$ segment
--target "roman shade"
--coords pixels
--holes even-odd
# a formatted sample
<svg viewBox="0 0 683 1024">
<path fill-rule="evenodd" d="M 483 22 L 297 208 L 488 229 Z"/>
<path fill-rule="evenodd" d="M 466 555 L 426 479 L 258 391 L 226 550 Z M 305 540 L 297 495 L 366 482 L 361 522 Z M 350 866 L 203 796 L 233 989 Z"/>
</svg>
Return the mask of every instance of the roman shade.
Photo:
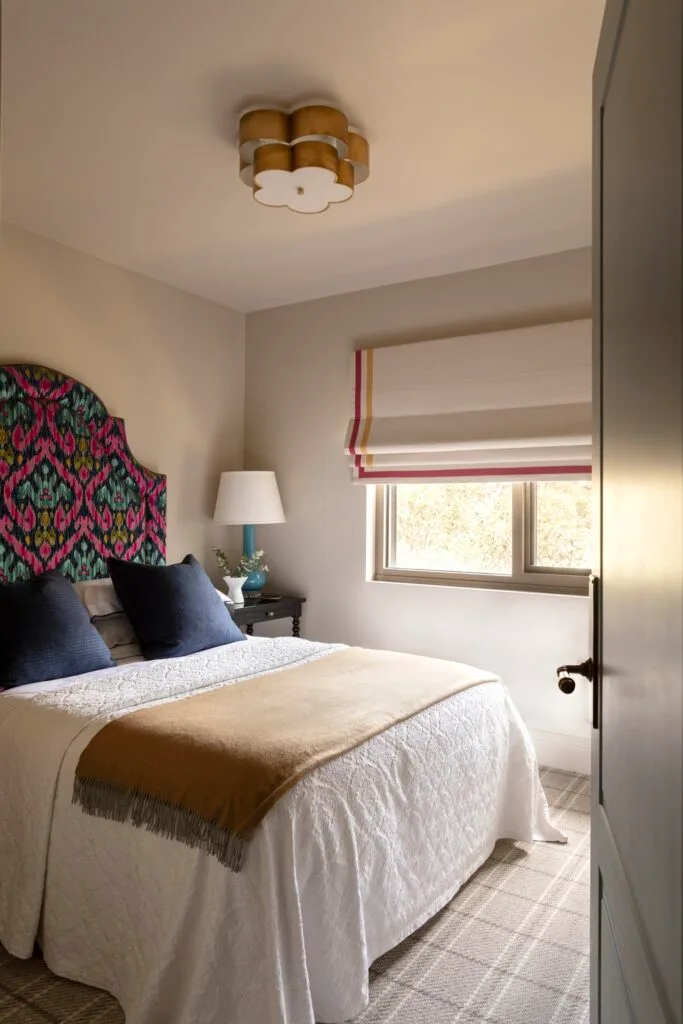
<svg viewBox="0 0 683 1024">
<path fill-rule="evenodd" d="M 347 430 L 346 451 L 351 461 L 354 480 L 367 484 L 407 481 L 472 480 L 545 480 L 589 477 L 591 470 L 592 427 L 591 320 L 586 319 L 505 331 L 355 351 L 353 413 Z"/>
</svg>

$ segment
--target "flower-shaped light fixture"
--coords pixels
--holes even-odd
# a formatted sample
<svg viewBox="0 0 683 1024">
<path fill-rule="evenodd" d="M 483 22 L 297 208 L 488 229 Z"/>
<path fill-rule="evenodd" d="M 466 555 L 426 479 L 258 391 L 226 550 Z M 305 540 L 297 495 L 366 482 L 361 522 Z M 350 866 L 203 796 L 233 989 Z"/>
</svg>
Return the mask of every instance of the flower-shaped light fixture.
<svg viewBox="0 0 683 1024">
<path fill-rule="evenodd" d="M 330 204 L 346 201 L 352 197 L 356 185 L 366 180 L 369 173 L 369 148 L 366 138 L 349 128 L 347 116 L 334 107 L 322 105 L 303 106 L 289 114 L 275 109 L 250 110 L 241 117 L 239 131 L 240 179 L 253 189 L 253 198 L 264 206 L 284 207 L 302 213 L 315 213 L 325 211 Z"/>
</svg>

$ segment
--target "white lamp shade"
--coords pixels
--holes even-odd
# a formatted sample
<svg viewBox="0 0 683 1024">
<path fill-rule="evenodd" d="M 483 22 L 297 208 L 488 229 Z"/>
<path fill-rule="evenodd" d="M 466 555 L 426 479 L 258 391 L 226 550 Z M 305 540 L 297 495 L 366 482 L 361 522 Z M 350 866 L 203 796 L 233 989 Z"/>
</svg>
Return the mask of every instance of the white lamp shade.
<svg viewBox="0 0 683 1024">
<path fill-rule="evenodd" d="M 221 474 L 214 516 L 214 522 L 227 525 L 249 525 L 286 522 L 275 475 L 273 471 L 229 471 Z"/>
</svg>

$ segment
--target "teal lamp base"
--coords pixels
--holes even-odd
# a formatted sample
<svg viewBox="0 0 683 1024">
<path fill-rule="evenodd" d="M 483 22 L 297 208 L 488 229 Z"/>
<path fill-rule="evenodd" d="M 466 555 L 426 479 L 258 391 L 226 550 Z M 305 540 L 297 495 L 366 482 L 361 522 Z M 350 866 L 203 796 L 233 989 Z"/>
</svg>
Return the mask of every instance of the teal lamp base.
<svg viewBox="0 0 683 1024">
<path fill-rule="evenodd" d="M 266 585 L 268 577 L 267 572 L 263 570 L 255 570 L 248 575 L 246 580 L 242 587 L 242 592 L 252 597 L 256 596 L 263 588 Z M 243 525 L 243 552 L 246 557 L 253 556 L 256 549 L 255 542 L 255 529 L 254 525 Z"/>
<path fill-rule="evenodd" d="M 261 570 L 257 570 L 249 574 L 245 582 L 242 587 L 243 592 L 252 597 L 256 596 L 263 588 L 266 585 L 268 577 L 266 572 Z"/>
</svg>

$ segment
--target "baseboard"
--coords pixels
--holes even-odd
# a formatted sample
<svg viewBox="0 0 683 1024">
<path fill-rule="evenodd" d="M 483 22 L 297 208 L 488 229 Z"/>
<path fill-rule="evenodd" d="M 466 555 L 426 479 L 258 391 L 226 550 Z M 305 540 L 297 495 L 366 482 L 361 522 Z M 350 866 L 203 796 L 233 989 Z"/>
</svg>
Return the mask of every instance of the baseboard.
<svg viewBox="0 0 683 1024">
<path fill-rule="evenodd" d="M 540 730 L 531 728 L 529 731 L 533 740 L 539 764 L 553 768 L 590 775 L 591 769 L 591 741 L 589 737 L 579 737 Z"/>
</svg>

